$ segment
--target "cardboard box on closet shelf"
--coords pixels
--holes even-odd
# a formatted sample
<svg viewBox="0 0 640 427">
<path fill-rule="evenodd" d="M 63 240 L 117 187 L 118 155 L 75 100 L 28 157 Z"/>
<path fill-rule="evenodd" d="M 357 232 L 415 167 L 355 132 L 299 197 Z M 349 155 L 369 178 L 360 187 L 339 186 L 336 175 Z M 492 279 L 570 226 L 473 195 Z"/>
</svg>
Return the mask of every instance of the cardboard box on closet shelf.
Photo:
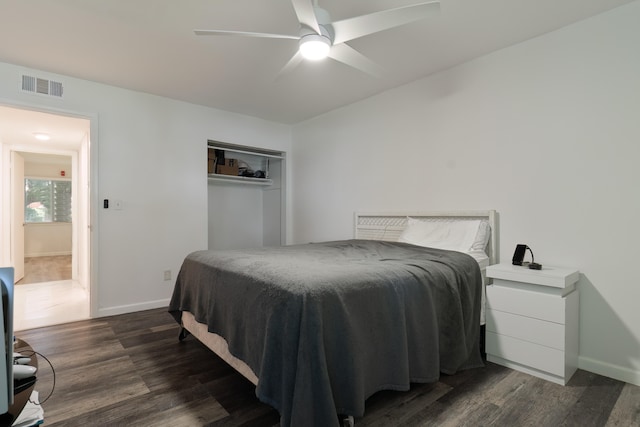
<svg viewBox="0 0 640 427">
<path fill-rule="evenodd" d="M 208 160 L 207 173 L 210 174 L 215 173 L 216 165 L 216 151 L 214 148 L 208 147 Z"/>
<path fill-rule="evenodd" d="M 216 173 L 220 174 L 238 176 L 239 172 L 239 167 L 237 159 L 228 159 L 228 158 L 224 160 L 224 164 L 218 164 L 216 167 Z"/>
</svg>

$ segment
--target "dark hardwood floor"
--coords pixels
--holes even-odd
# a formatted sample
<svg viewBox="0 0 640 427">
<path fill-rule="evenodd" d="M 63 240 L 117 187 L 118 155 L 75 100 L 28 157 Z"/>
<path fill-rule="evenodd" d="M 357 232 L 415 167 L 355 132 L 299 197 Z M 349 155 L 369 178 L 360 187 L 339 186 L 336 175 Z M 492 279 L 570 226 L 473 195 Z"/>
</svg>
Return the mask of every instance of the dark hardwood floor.
<svg viewBox="0 0 640 427">
<path fill-rule="evenodd" d="M 179 327 L 164 308 L 19 332 L 18 336 L 51 361 L 56 371 L 55 392 L 43 405 L 46 426 L 275 426 L 280 422 L 277 412 L 256 399 L 253 385 L 191 336 L 181 343 L 177 339 Z M 640 426 L 640 387 L 579 370 L 565 388 L 561 386 L 487 362 L 486 367 L 443 377 L 435 384 L 414 384 L 409 392 L 379 392 L 367 401 L 365 418 L 356 420 L 356 426 L 616 426 Z M 49 394 L 54 379 L 46 361 L 40 357 L 37 388 L 42 401 Z"/>
</svg>

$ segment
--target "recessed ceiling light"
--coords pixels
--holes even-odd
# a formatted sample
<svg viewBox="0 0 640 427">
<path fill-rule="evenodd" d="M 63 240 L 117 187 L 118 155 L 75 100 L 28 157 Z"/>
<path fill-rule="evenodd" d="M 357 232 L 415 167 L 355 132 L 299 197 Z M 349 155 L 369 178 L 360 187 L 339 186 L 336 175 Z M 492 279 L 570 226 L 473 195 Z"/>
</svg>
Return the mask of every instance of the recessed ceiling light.
<svg viewBox="0 0 640 427">
<path fill-rule="evenodd" d="M 41 141 L 47 141 L 51 138 L 49 134 L 43 133 L 35 133 L 33 134 L 35 138 Z"/>
</svg>

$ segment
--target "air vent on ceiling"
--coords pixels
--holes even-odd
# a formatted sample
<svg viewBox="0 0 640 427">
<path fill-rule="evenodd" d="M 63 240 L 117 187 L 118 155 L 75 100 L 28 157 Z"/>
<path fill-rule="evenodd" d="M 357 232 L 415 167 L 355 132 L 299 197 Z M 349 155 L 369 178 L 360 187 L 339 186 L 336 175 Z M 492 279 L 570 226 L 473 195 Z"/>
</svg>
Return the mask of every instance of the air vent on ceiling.
<svg viewBox="0 0 640 427">
<path fill-rule="evenodd" d="M 61 82 L 26 75 L 22 75 L 22 91 L 61 98 L 63 95 L 63 87 Z"/>
</svg>

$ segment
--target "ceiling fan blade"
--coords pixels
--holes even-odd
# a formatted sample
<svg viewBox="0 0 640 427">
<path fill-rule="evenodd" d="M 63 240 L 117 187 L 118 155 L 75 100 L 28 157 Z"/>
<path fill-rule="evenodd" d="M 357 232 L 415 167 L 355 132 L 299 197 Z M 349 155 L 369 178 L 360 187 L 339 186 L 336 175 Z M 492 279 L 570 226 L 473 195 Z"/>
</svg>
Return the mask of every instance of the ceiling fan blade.
<svg viewBox="0 0 640 427">
<path fill-rule="evenodd" d="M 300 23 L 310 28 L 318 34 L 321 34 L 321 32 L 317 18 L 315 13 L 313 3 L 309 0 L 292 0 L 293 7 Z"/>
<path fill-rule="evenodd" d="M 276 34 L 264 33 L 251 32 L 239 31 L 215 30 L 193 30 L 196 35 L 230 36 L 254 37 L 261 38 L 288 39 L 298 40 L 301 37 L 297 36 Z"/>
<path fill-rule="evenodd" d="M 296 53 L 287 63 L 280 71 L 277 75 L 275 80 L 277 81 L 280 77 L 290 72 L 302 62 L 303 58 L 301 53 L 298 50 Z"/>
<path fill-rule="evenodd" d="M 383 73 L 383 70 L 380 66 L 369 59 L 356 50 L 345 44 L 341 44 L 332 46 L 328 56 L 335 60 L 336 60 L 375 77 L 381 77 Z"/>
<path fill-rule="evenodd" d="M 359 38 L 367 35 L 399 26 L 428 17 L 432 14 L 439 12 L 440 4 L 438 0 L 395 8 L 343 20 L 331 23 L 335 32 L 334 43 L 336 44 Z"/>
</svg>

